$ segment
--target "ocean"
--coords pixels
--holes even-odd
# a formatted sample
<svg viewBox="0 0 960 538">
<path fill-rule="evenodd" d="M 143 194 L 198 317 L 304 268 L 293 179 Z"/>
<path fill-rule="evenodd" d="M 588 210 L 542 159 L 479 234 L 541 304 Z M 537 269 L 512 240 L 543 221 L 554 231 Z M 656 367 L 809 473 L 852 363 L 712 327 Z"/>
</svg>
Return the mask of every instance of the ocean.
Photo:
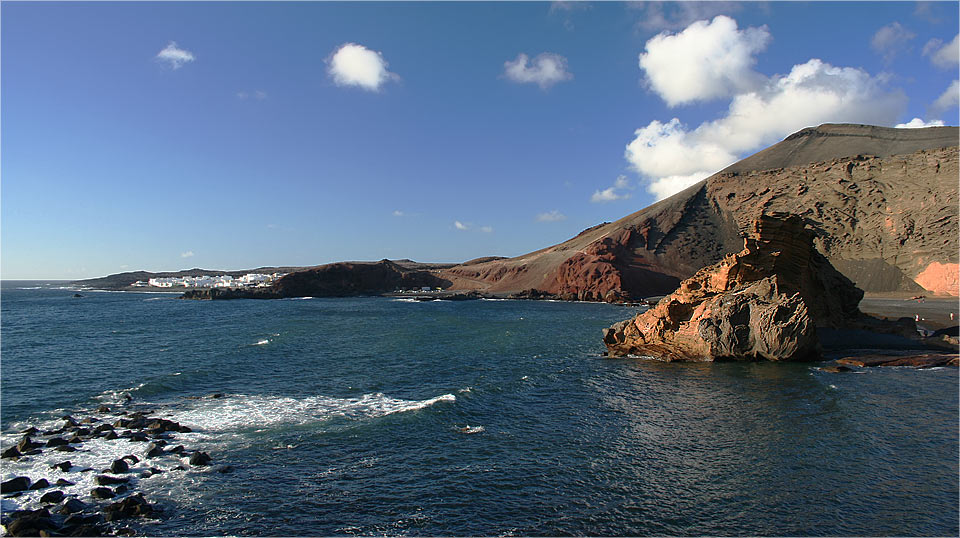
<svg viewBox="0 0 960 538">
<path fill-rule="evenodd" d="M 213 465 L 195 468 L 173 454 L 145 459 L 143 442 L 95 440 L 68 454 L 45 449 L 42 454 L 2 462 L 2 477 L 63 478 L 76 483 L 61 490 L 91 504 L 92 473 L 125 454 L 139 456 L 133 471 L 156 467 L 166 471 L 143 479 L 133 472 L 132 488 L 157 505 L 163 517 L 122 521 L 139 533 L 156 536 L 195 535 L 958 535 L 958 369 L 879 368 L 828 374 L 813 364 L 733 363 L 665 363 L 602 357 L 601 330 L 641 309 L 606 304 L 496 300 L 415 302 L 381 297 L 289 300 L 182 301 L 173 294 L 81 291 L 82 297 L 63 283 L 3 281 L 1 298 L 2 448 L 15 444 L 26 427 L 58 428 L 64 415 L 113 422 L 120 412 L 143 411 L 187 425 L 193 432 L 175 434 L 170 443 L 209 453 Z M 40 491 L 2 500 L 3 511 L 39 507 Z M 49 465 L 69 458 L 71 471 L 52 470 Z"/>
</svg>

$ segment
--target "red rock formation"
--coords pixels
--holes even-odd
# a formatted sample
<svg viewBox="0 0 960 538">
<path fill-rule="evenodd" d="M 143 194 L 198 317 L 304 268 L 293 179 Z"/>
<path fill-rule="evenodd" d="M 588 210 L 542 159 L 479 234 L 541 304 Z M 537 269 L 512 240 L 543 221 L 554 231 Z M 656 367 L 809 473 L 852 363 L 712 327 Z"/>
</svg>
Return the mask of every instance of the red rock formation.
<svg viewBox="0 0 960 538">
<path fill-rule="evenodd" d="M 606 330 L 604 340 L 610 354 L 615 356 L 636 355 L 668 360 L 708 361 L 722 359 L 802 360 L 819 358 L 820 352 L 815 326 L 840 326 L 861 316 L 857 307 L 863 293 L 833 268 L 813 247 L 813 235 L 797 216 L 765 215 L 755 221 L 751 235 L 744 240 L 744 250 L 728 256 L 718 263 L 702 269 L 681 284 L 677 291 L 663 299 L 652 309 Z"/>
</svg>

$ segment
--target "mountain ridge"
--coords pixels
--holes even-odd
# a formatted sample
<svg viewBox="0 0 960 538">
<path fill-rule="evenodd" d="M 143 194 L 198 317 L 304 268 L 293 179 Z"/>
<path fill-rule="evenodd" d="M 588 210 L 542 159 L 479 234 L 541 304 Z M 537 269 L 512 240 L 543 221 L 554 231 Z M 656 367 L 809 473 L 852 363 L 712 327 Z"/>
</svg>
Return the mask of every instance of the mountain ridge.
<svg viewBox="0 0 960 538">
<path fill-rule="evenodd" d="M 496 292 L 516 292 L 530 288 L 578 299 L 607 300 L 622 296 L 660 295 L 671 292 L 683 278 L 739 249 L 747 225 L 765 211 L 797 212 L 814 228 L 818 248 L 850 278 L 868 292 L 919 291 L 926 289 L 914 280 L 934 263 L 942 264 L 936 278 L 949 274 L 957 264 L 957 149 L 960 132 L 957 127 L 901 129 L 849 124 L 826 124 L 804 129 L 678 193 L 613 222 L 588 229 L 562 243 L 513 258 L 441 271 L 456 289 Z M 842 248 L 865 240 L 856 230 L 858 220 L 875 221 L 882 215 L 879 227 L 891 230 L 888 235 L 869 234 L 869 240 L 884 248 Z M 957 294 L 955 282 L 928 291 Z M 923 236 L 928 226 L 934 226 L 933 238 Z M 940 240 L 939 255 L 929 243 Z"/>
</svg>

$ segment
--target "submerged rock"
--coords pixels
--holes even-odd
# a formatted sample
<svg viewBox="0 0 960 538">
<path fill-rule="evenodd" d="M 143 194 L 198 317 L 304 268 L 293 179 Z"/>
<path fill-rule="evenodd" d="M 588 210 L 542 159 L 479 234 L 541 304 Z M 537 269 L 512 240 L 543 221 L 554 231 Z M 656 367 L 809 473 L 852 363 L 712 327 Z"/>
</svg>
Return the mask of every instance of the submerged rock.
<svg viewBox="0 0 960 538">
<path fill-rule="evenodd" d="M 104 487 L 98 487 L 93 489 L 90 493 L 93 498 L 98 499 L 109 499 L 115 497 L 115 493 L 111 489 Z"/>
<path fill-rule="evenodd" d="M 57 525 L 52 521 L 50 513 L 46 508 L 35 510 L 20 510 L 10 513 L 11 521 L 5 525 L 7 534 L 13 536 L 50 536 L 49 532 L 57 530 Z"/>
<path fill-rule="evenodd" d="M 28 477 L 17 477 L 0 483 L 0 493 L 9 493 L 27 490 L 30 486 L 31 482 Z"/>
<path fill-rule="evenodd" d="M 141 494 L 136 494 L 128 497 L 122 501 L 110 504 L 103 510 L 105 521 L 113 521 L 118 519 L 147 516 L 153 514 L 153 506 L 148 503 Z"/>
<path fill-rule="evenodd" d="M 189 459 L 189 464 L 195 466 L 205 466 L 211 463 L 212 459 L 207 453 L 203 452 L 194 452 Z"/>
<path fill-rule="evenodd" d="M 45 446 L 41 443 L 34 442 L 31 438 L 29 434 L 26 434 L 21 440 L 16 447 L 21 453 L 25 453 L 35 449 Z"/>
<path fill-rule="evenodd" d="M 39 500 L 42 503 L 56 504 L 60 502 L 64 497 L 64 492 L 57 490 L 48 492 L 41 496 Z"/>
<path fill-rule="evenodd" d="M 56 511 L 61 514 L 71 514 L 81 512 L 87 508 L 87 505 L 81 501 L 75 498 L 71 498 L 64 502 Z"/>
<path fill-rule="evenodd" d="M 129 466 L 127 462 L 123 459 L 119 459 L 112 462 L 110 469 L 111 472 L 116 474 L 119 473 L 123 473 L 129 471 Z"/>
<path fill-rule="evenodd" d="M 679 288 L 651 309 L 605 330 L 604 341 L 611 356 L 638 355 L 664 360 L 708 361 L 719 360 L 813 360 L 820 357 L 821 351 L 816 326 L 840 326 L 861 315 L 857 306 L 864 293 L 837 271 L 814 249 L 812 233 L 806 230 L 802 218 L 790 215 L 765 215 L 755 221 L 752 233 L 746 238 L 742 252 L 726 256 L 720 263 L 704 268 L 680 284 Z"/>
<path fill-rule="evenodd" d="M 130 478 L 124 477 L 114 477 L 107 475 L 96 475 L 95 480 L 96 484 L 101 485 L 107 485 L 124 484 L 128 482 Z"/>
<path fill-rule="evenodd" d="M 34 490 L 44 489 L 50 487 L 49 483 L 46 479 L 42 478 L 37 481 L 31 485 L 29 489 Z"/>
</svg>

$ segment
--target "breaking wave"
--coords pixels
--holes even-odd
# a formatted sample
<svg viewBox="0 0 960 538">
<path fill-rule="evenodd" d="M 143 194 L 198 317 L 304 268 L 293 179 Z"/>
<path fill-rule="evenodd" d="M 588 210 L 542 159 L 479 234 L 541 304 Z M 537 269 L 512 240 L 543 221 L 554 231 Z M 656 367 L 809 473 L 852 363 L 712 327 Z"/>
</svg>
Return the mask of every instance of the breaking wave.
<svg viewBox="0 0 960 538">
<path fill-rule="evenodd" d="M 387 397 L 381 393 L 363 395 L 358 398 L 337 398 L 318 396 L 299 399 L 286 397 L 249 395 L 227 395 L 221 398 L 193 400 L 183 409 L 172 413 L 172 419 L 210 432 L 246 429 L 254 426 L 260 428 L 273 425 L 294 425 L 307 424 L 339 417 L 353 419 L 374 418 L 402 412 L 420 410 L 438 403 L 451 403 L 456 401 L 454 394 L 446 394 L 423 400 L 406 400 Z"/>
</svg>

